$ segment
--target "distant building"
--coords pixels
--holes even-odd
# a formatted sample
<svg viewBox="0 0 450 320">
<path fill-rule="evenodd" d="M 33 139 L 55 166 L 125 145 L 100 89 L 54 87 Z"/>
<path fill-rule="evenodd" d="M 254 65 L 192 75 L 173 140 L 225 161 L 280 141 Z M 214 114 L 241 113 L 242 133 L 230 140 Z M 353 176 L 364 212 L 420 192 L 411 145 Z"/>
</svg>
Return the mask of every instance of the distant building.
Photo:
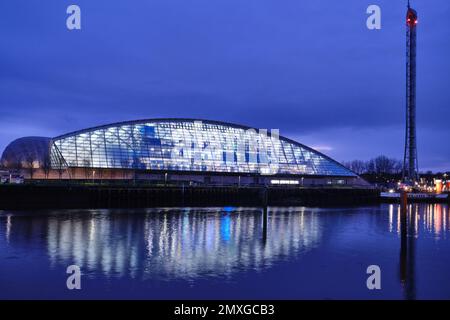
<svg viewBox="0 0 450 320">
<path fill-rule="evenodd" d="M 257 185 L 266 184 L 317 185 L 350 185 L 367 184 L 359 176 L 332 159 L 302 144 L 281 136 L 274 130 L 269 132 L 235 124 L 213 121 L 189 119 L 151 119 L 116 123 L 77 131 L 53 138 L 35 137 L 20 138 L 10 143 L 2 154 L 1 163 L 8 168 L 22 170 L 27 178 L 48 179 L 135 179 L 176 184 L 204 184 L 208 185 L 223 184 Z"/>
</svg>

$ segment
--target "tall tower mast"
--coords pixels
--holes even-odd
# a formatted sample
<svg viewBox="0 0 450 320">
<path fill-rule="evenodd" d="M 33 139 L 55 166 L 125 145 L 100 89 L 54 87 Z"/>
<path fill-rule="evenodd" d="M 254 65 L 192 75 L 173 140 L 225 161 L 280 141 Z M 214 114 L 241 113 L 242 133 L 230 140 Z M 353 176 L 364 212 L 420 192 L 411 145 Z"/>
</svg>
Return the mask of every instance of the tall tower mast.
<svg viewBox="0 0 450 320">
<path fill-rule="evenodd" d="M 403 180 L 406 182 L 413 183 L 418 180 L 418 163 L 417 150 L 416 127 L 416 33 L 418 20 L 416 11 L 410 7 L 409 0 L 408 0 L 408 4 L 406 20 L 407 31 L 406 34 L 407 38 L 406 43 L 407 47 L 406 80 L 406 127 L 403 172 Z"/>
</svg>

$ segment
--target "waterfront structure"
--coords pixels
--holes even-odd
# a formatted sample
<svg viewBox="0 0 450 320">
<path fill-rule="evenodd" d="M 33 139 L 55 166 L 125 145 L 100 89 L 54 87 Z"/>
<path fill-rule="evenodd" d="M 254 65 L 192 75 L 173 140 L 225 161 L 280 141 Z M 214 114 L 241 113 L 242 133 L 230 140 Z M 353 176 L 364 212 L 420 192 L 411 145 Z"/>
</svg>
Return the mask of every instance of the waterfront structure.
<svg viewBox="0 0 450 320">
<path fill-rule="evenodd" d="M 189 119 L 147 119 L 110 124 L 69 133 L 53 138 L 28 137 L 16 140 L 7 146 L 2 156 L 2 164 L 9 168 L 28 168 L 31 175 L 33 168 L 37 169 L 35 175 L 46 178 L 83 179 L 140 179 L 164 183 L 217 184 L 239 184 L 246 185 L 277 184 L 301 185 L 366 184 L 357 175 L 334 160 L 309 147 L 279 135 L 277 130 L 260 130 L 240 125 L 216 121 Z"/>
<path fill-rule="evenodd" d="M 418 167 L 417 146 L 416 123 L 416 36 L 418 20 L 417 13 L 415 10 L 410 7 L 409 0 L 406 19 L 407 30 L 406 35 L 407 56 L 406 71 L 406 125 L 405 144 L 404 155 L 403 176 L 403 180 L 408 183 L 415 183 L 418 179 Z"/>
</svg>

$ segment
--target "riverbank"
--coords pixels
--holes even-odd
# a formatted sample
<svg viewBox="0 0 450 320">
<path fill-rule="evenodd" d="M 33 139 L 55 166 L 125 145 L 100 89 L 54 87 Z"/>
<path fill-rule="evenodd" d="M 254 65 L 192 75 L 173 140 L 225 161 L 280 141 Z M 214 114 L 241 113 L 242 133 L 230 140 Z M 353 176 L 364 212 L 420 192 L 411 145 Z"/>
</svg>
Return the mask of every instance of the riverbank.
<svg viewBox="0 0 450 320">
<path fill-rule="evenodd" d="M 379 192 L 374 189 L 369 189 L 326 187 L 305 188 L 295 187 L 267 187 L 269 188 L 226 186 L 215 187 L 197 186 L 152 186 L 68 185 L 43 185 L 25 184 L 23 185 L 0 185 L 0 210 L 43 209 L 70 209 L 93 208 L 134 208 L 188 206 L 321 206 L 352 205 L 362 205 L 378 203 L 379 199 Z"/>
<path fill-rule="evenodd" d="M 448 193 L 438 193 L 440 194 L 435 193 L 409 192 L 407 195 L 407 201 L 411 203 L 449 203 L 450 198 Z M 381 202 L 386 203 L 399 203 L 401 198 L 400 192 L 380 192 Z"/>
</svg>

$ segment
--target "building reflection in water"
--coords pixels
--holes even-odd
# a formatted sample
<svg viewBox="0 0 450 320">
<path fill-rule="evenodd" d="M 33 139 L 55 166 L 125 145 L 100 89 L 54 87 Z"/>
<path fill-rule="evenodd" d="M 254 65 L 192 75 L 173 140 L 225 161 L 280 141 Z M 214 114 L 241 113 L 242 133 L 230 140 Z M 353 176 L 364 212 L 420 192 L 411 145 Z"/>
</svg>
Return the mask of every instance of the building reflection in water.
<svg viewBox="0 0 450 320">
<path fill-rule="evenodd" d="M 416 299 L 416 288 L 415 284 L 416 280 L 415 268 L 416 258 L 416 240 L 421 233 L 426 237 L 431 235 L 436 239 L 446 239 L 450 226 L 448 223 L 450 211 L 447 205 L 443 204 L 410 204 L 407 206 L 406 219 L 407 223 L 406 228 L 401 229 L 401 209 L 400 205 L 395 205 L 391 204 L 389 207 L 389 231 L 398 233 L 400 240 L 400 278 L 404 291 L 404 297 L 407 299 Z"/>
<path fill-rule="evenodd" d="M 409 227 L 410 234 L 416 239 L 420 233 L 431 235 L 438 239 L 446 239 L 447 235 L 450 230 L 449 217 L 450 219 L 450 211 L 448 205 L 444 204 L 408 204 L 408 219 L 409 225 L 413 227 L 412 231 Z M 389 213 L 389 232 L 395 232 L 400 236 L 401 231 L 400 206 L 396 204 L 390 204 L 388 209 Z"/>
<path fill-rule="evenodd" d="M 73 210 L 20 213 L 0 212 L 0 250 L 3 243 L 10 247 L 22 248 L 27 252 L 32 248 L 45 251 L 52 268 L 78 264 L 86 277 L 95 277 L 100 274 L 113 278 L 129 277 L 140 279 L 194 279 L 200 277 L 210 277 L 229 276 L 236 272 L 244 270 L 263 270 L 280 261 L 297 259 L 304 253 L 314 248 L 326 245 L 334 228 L 322 209 L 302 208 L 269 208 L 269 218 L 267 224 L 267 239 L 264 241 L 263 214 L 261 208 L 225 208 L 90 210 Z M 402 237 L 400 205 L 381 205 L 382 216 L 378 216 L 381 228 L 399 238 L 394 240 L 400 246 L 399 263 L 399 278 L 404 290 L 405 299 L 416 298 L 416 238 L 447 239 L 450 229 L 450 212 L 447 204 L 413 204 L 408 206 L 406 237 Z M 369 227 L 376 228 L 376 224 Z"/>
<path fill-rule="evenodd" d="M 23 236 L 31 241 L 46 235 L 41 241 L 45 241 L 51 266 L 75 264 L 80 266 L 87 276 L 100 271 L 107 277 L 128 277 L 146 279 L 156 276 L 169 279 L 228 275 L 239 269 L 247 269 L 262 270 L 276 261 L 307 251 L 317 246 L 322 235 L 322 230 L 318 214 L 315 210 L 302 208 L 269 208 L 269 218 L 267 226 L 267 241 L 263 241 L 263 219 L 262 210 L 258 208 L 235 208 L 177 209 L 166 209 L 69 211 L 63 214 L 55 213 L 23 217 L 14 216 L 14 231 L 11 235 L 11 220 L 9 224 L 8 238 L 13 236 L 18 243 L 24 241 Z"/>
<path fill-rule="evenodd" d="M 6 230 L 5 234 L 7 243 L 9 243 L 10 236 L 11 232 L 12 223 L 11 221 L 12 217 L 11 214 L 8 214 L 6 217 Z"/>
</svg>

